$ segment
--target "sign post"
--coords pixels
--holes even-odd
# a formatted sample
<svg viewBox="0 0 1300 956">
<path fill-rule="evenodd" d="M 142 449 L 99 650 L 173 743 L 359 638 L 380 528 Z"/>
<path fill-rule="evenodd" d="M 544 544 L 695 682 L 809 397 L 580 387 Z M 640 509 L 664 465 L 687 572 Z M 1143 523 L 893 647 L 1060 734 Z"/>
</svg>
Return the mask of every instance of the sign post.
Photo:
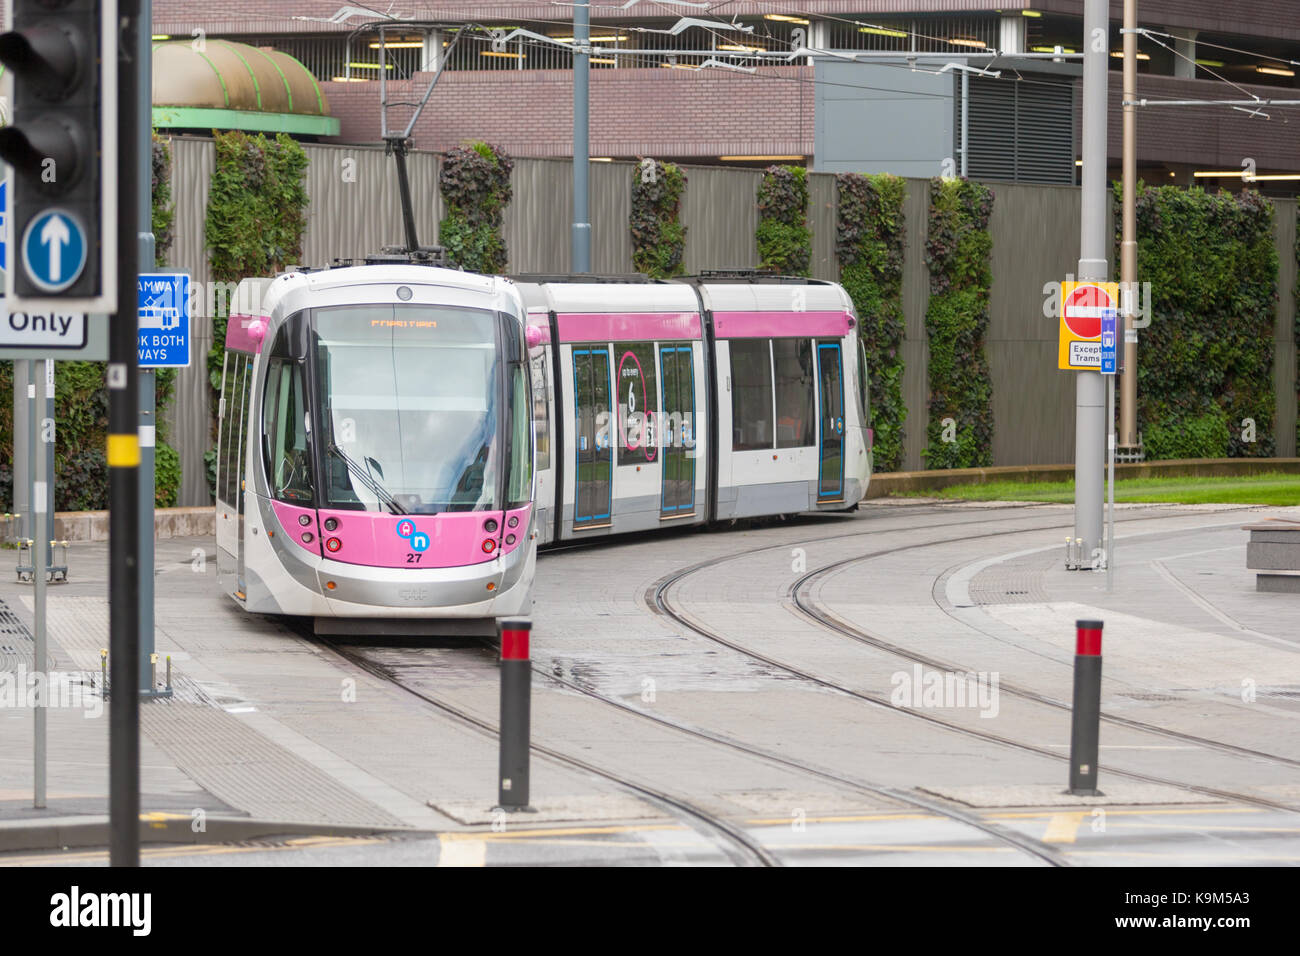
<svg viewBox="0 0 1300 956">
<path fill-rule="evenodd" d="M 1104 310 L 1101 327 L 1101 372 L 1107 383 L 1107 442 L 1108 520 L 1105 557 L 1108 593 L 1113 590 L 1114 514 L 1114 474 L 1116 447 L 1115 422 L 1115 380 L 1117 372 L 1117 311 L 1113 308 Z"/>
<path fill-rule="evenodd" d="M 1113 391 L 1117 362 L 1117 315 L 1119 292 L 1118 283 L 1101 281 L 1066 281 L 1062 286 L 1058 355 L 1058 368 L 1089 374 L 1100 373 L 1106 384 L 1108 424 L 1104 430 L 1110 450 L 1108 456 L 1112 499 L 1113 495 Z M 1104 497 L 1100 483 L 1101 462 L 1087 453 L 1092 450 L 1083 429 L 1082 419 L 1076 425 L 1076 512 L 1090 510 L 1092 501 L 1101 502 Z M 1067 564 L 1070 569 L 1107 567 L 1109 584 L 1110 547 L 1113 542 L 1113 507 L 1111 508 L 1112 533 L 1102 542 L 1100 510 L 1097 514 L 1098 533 L 1091 536 L 1076 534 L 1076 539 L 1086 542 Z"/>
<path fill-rule="evenodd" d="M 154 469 L 156 442 L 155 369 L 189 367 L 191 358 L 189 299 L 190 275 L 178 273 L 144 273 L 138 279 L 138 362 L 141 376 L 139 400 L 141 421 L 139 427 L 141 451 L 140 480 L 140 622 L 141 644 L 139 656 L 140 689 L 144 697 L 171 697 L 170 686 L 159 690 L 151 660 L 155 655 L 154 599 L 153 590 L 155 496 Z"/>
</svg>

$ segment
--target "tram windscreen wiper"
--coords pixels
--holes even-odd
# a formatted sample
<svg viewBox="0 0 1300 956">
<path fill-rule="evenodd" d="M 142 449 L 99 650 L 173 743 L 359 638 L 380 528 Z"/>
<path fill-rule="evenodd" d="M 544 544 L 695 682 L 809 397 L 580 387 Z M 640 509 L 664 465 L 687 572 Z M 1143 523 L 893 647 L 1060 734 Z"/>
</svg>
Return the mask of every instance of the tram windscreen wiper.
<svg viewBox="0 0 1300 956">
<path fill-rule="evenodd" d="M 328 451 L 336 455 L 367 490 L 374 495 L 395 514 L 407 514 L 407 510 L 397 502 L 393 495 L 389 492 L 367 471 L 350 458 L 337 444 L 331 442 L 328 446 Z"/>
</svg>

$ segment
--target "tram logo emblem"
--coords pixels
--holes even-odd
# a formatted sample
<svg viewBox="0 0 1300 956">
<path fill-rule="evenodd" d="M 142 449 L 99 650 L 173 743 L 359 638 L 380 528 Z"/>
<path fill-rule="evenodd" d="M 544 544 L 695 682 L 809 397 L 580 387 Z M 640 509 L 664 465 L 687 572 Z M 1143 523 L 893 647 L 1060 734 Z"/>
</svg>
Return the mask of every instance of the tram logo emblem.
<svg viewBox="0 0 1300 956">
<path fill-rule="evenodd" d="M 409 519 L 404 519 L 398 523 L 396 530 L 398 536 L 408 541 L 413 551 L 418 552 L 424 552 L 429 547 L 430 539 L 427 533 L 417 531 L 413 521 Z"/>
</svg>

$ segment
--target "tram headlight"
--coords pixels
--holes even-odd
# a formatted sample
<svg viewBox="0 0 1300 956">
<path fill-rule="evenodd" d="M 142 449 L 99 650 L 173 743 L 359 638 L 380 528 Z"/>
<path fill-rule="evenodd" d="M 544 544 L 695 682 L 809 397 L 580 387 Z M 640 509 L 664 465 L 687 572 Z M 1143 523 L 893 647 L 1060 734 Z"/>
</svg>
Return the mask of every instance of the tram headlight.
<svg viewBox="0 0 1300 956">
<path fill-rule="evenodd" d="M 508 520 L 507 524 L 511 528 L 517 527 L 519 520 L 518 516 L 511 516 Z"/>
<path fill-rule="evenodd" d="M 481 547 L 484 553 L 490 554 L 494 552 L 496 548 L 496 542 L 492 539 L 487 539 L 482 542 Z"/>
<path fill-rule="evenodd" d="M 484 530 L 489 533 L 494 533 L 498 530 L 499 524 L 495 519 L 489 518 L 484 524 Z"/>
<path fill-rule="evenodd" d="M 336 537 L 329 537 L 325 543 L 326 549 L 331 552 L 336 552 L 340 550 L 342 546 L 342 543 L 340 539 Z"/>
<path fill-rule="evenodd" d="M 310 532 L 305 532 L 301 534 L 301 541 L 305 544 L 310 544 L 314 539 L 314 535 Z"/>
<path fill-rule="evenodd" d="M 325 519 L 324 524 L 325 531 L 333 532 L 338 528 L 339 524 L 338 519 L 331 517 Z"/>
<path fill-rule="evenodd" d="M 516 540 L 516 535 L 510 534 L 506 536 L 505 542 L 507 546 L 511 546 L 515 544 Z"/>
<path fill-rule="evenodd" d="M 311 519 L 309 515 L 305 514 L 301 514 L 298 519 L 300 526 L 306 527 L 310 525 Z"/>
</svg>

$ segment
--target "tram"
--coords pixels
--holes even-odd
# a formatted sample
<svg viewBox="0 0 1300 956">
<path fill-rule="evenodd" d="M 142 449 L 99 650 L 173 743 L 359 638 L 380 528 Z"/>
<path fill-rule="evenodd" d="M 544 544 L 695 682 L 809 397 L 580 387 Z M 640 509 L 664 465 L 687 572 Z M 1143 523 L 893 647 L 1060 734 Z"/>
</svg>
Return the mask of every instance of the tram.
<svg viewBox="0 0 1300 956">
<path fill-rule="evenodd" d="M 216 531 L 219 586 L 249 612 L 309 617 L 320 634 L 489 634 L 500 617 L 529 613 L 538 546 L 773 514 L 852 509 L 866 494 L 872 465 L 865 359 L 848 295 L 836 283 L 734 273 L 656 282 L 642 277 L 499 277 L 422 265 L 380 262 L 245 280 L 238 288 L 227 327 L 217 450 Z"/>
</svg>

